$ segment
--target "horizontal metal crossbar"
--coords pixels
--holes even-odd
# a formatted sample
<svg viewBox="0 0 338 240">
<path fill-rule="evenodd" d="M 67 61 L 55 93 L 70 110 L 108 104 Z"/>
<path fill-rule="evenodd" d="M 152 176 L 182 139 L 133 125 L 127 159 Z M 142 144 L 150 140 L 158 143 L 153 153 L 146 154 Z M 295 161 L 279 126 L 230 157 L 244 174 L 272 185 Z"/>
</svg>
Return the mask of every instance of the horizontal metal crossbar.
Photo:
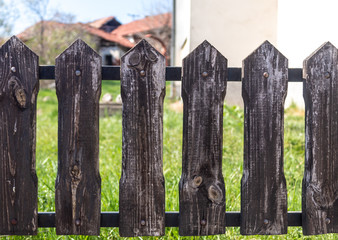
<svg viewBox="0 0 338 240">
<path fill-rule="evenodd" d="M 120 80 L 120 66 L 102 66 L 102 80 Z M 39 79 L 44 80 L 55 79 L 55 66 L 39 66 Z M 181 81 L 181 67 L 166 67 L 166 81 Z M 290 68 L 288 71 L 289 78 L 288 81 L 291 82 L 303 82 L 302 73 L 302 68 Z M 237 82 L 241 81 L 241 68 L 228 68 L 228 81 L 232 81 Z"/>
<path fill-rule="evenodd" d="M 101 227 L 119 227 L 119 212 L 101 212 Z M 51 228 L 55 227 L 55 212 L 43 212 L 38 214 L 38 226 L 42 228 Z M 240 227 L 240 212 L 226 212 L 226 227 Z M 179 212 L 165 212 L 165 223 L 166 227 L 179 227 Z M 302 212 L 288 212 L 288 226 L 291 227 L 302 226 Z"/>
</svg>

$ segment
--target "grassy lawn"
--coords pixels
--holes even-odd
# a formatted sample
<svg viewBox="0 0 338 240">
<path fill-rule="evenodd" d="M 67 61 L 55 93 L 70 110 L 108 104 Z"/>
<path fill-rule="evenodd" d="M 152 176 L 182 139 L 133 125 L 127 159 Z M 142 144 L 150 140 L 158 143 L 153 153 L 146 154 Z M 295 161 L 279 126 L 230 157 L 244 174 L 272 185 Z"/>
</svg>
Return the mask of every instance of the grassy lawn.
<svg viewBox="0 0 338 240">
<path fill-rule="evenodd" d="M 40 90 L 38 98 L 37 135 L 37 161 L 36 165 L 39 185 L 39 212 L 55 211 L 54 204 L 54 187 L 57 169 L 57 99 L 54 90 Z M 122 118 L 121 113 L 100 119 L 100 172 L 102 180 L 102 211 L 118 211 L 118 205 L 119 181 L 121 173 Z M 223 174 L 225 178 L 226 190 L 226 204 L 227 211 L 240 211 L 240 181 L 242 174 L 243 148 L 243 110 L 239 108 L 224 106 Z M 303 174 L 304 162 L 304 113 L 294 108 L 288 108 L 285 113 L 285 149 L 284 154 L 285 158 L 285 173 L 287 181 L 288 197 L 288 211 L 301 211 L 301 183 Z M 164 108 L 164 140 L 163 153 L 166 194 L 166 211 L 178 211 L 179 207 L 178 201 L 178 185 L 181 173 L 182 137 L 182 125 L 183 113 L 177 110 L 172 110 L 173 103 L 166 98 Z M 27 238 L 39 239 L 119 239 L 118 228 L 101 228 L 101 237 L 73 236 L 55 236 L 55 229 L 41 228 L 37 236 Z M 225 235 L 204 237 L 200 239 L 297 239 L 302 237 L 301 228 L 290 227 L 289 234 L 282 236 L 250 236 L 244 237 L 239 234 L 239 228 L 228 228 Z M 119 82 L 104 82 L 101 96 L 107 92 L 113 93 L 113 100 L 119 92 Z M 162 239 L 178 239 L 178 228 L 166 228 L 166 236 Z M 333 234 L 303 239 L 336 239 Z M 25 239 L 28 237 L 15 237 L 15 239 Z M 157 238 L 137 238 L 141 239 L 159 239 Z M 166 92 L 169 96 L 169 88 Z"/>
</svg>

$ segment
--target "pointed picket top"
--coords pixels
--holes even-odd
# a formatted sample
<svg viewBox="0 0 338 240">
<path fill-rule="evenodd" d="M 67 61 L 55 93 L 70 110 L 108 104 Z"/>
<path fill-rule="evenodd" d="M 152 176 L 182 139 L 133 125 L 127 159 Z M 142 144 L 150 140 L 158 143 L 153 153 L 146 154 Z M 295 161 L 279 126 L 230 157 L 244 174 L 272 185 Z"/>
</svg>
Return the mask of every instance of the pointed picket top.
<svg viewBox="0 0 338 240">
<path fill-rule="evenodd" d="M 154 63 L 156 63 L 160 58 L 160 62 L 161 62 L 165 61 L 165 57 L 159 52 L 149 43 L 144 39 L 143 39 L 139 42 L 131 49 L 124 55 L 122 56 L 121 61 L 122 63 L 126 63 L 130 68 L 134 68 L 139 70 L 140 72 L 150 68 L 149 66 Z M 123 74 L 123 71 L 120 73 Z"/>
<path fill-rule="evenodd" d="M 66 49 L 62 53 L 57 56 L 55 60 L 56 64 L 66 61 L 69 62 L 66 64 L 74 66 L 80 58 L 88 59 L 88 61 L 85 61 L 89 68 L 86 67 L 82 69 L 76 69 L 78 70 L 77 74 L 76 72 L 73 73 L 83 76 L 84 72 L 87 71 L 89 75 L 91 71 L 99 73 L 100 74 L 94 74 L 92 78 L 84 78 L 88 80 L 86 81 L 91 81 L 93 92 L 97 92 L 101 85 L 101 69 L 97 68 L 100 68 L 102 64 L 102 59 L 100 55 L 85 42 L 81 39 L 77 39 Z M 57 92 L 60 87 L 59 80 L 61 79 L 56 77 L 55 82 L 56 82 L 56 86 Z M 61 84 L 67 84 L 67 80 L 65 82 Z M 74 76 L 68 76 L 71 78 Z"/>
<path fill-rule="evenodd" d="M 309 61 L 315 57 L 320 54 L 324 54 L 323 56 L 328 57 L 327 55 L 324 55 L 331 52 L 333 50 L 337 50 L 337 49 L 332 43 L 328 41 L 328 42 L 323 43 L 320 47 L 315 50 L 312 54 L 307 57 L 304 61 Z"/>
<path fill-rule="evenodd" d="M 121 61 L 123 61 L 122 59 L 128 58 L 128 55 L 130 59 L 131 55 L 133 55 L 133 56 L 130 60 L 129 64 L 132 66 L 136 66 L 140 61 L 141 63 L 141 56 L 137 55 L 134 55 L 136 51 L 136 53 L 140 52 L 144 52 L 144 57 L 148 60 L 152 62 L 156 62 L 159 57 L 165 58 L 159 51 L 150 44 L 147 40 L 143 39 L 140 41 L 132 48 L 121 57 Z"/>
<path fill-rule="evenodd" d="M 322 67 L 323 68 L 319 70 L 322 71 L 330 71 L 330 68 L 335 67 L 331 64 L 335 64 L 332 62 L 337 58 L 337 54 L 338 50 L 337 49 L 333 44 L 329 42 L 326 42 L 323 44 L 309 56 L 305 59 L 303 65 L 304 65 L 303 76 L 304 79 L 309 79 L 307 68 L 311 66 L 315 68 L 314 64 L 319 66 L 320 61 L 322 63 L 320 67 Z"/>
<path fill-rule="evenodd" d="M 15 47 L 16 48 L 20 48 L 20 51 L 23 51 L 23 49 L 28 52 L 30 52 L 37 57 L 38 57 L 38 55 L 32 51 L 29 47 L 20 40 L 17 36 L 14 35 L 6 41 L 2 46 L 0 46 L 0 48 L 3 47 L 5 47 L 11 45 Z"/>
<path fill-rule="evenodd" d="M 243 63 L 247 61 L 253 57 L 255 57 L 259 56 L 263 58 L 265 57 L 263 56 L 267 57 L 266 55 L 262 55 L 260 54 L 266 52 L 270 52 L 274 51 L 276 55 L 276 52 L 280 58 L 284 58 L 287 59 L 276 47 L 267 40 L 266 40 L 257 48 L 249 55 L 243 61 Z M 266 60 L 268 60 L 267 58 Z"/>
<path fill-rule="evenodd" d="M 220 87 L 225 89 L 226 85 L 227 71 L 227 59 L 212 45 L 205 39 L 200 45 L 195 48 L 192 52 L 183 59 L 183 66 L 186 65 L 192 61 L 199 60 L 196 61 L 196 65 L 189 74 L 189 76 L 195 76 L 193 77 L 187 77 L 182 83 L 182 94 L 185 94 L 192 89 L 191 86 L 196 82 L 210 80 L 219 80 Z M 225 91 L 221 94 L 225 95 Z"/>
<path fill-rule="evenodd" d="M 223 54 L 219 53 L 217 49 L 211 44 L 206 40 L 205 40 L 200 44 L 186 56 L 183 60 L 184 61 L 186 61 L 187 58 L 192 57 L 190 56 L 198 53 L 204 50 L 204 49 L 211 48 L 217 51 L 217 53 L 221 54 L 221 55 Z"/>
<path fill-rule="evenodd" d="M 85 50 L 89 51 L 89 53 L 93 52 L 93 54 L 99 57 L 100 57 L 100 55 L 84 41 L 82 39 L 78 38 L 72 44 L 56 57 L 56 60 L 60 58 L 64 55 L 68 54 L 72 54 L 74 52 L 80 52 Z"/>
</svg>

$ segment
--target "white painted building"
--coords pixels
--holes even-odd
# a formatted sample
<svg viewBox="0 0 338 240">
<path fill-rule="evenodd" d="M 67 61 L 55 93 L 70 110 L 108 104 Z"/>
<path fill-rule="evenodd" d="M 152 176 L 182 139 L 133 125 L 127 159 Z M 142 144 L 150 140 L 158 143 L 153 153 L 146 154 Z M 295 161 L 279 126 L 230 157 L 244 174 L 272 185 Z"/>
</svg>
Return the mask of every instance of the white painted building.
<svg viewBox="0 0 338 240">
<path fill-rule="evenodd" d="M 216 0 L 175 0 L 174 8 L 175 20 L 175 60 L 174 64 L 180 66 L 183 58 L 205 39 L 218 49 L 228 60 L 228 67 L 241 67 L 244 59 L 266 40 L 270 42 L 285 56 L 289 59 L 289 67 L 301 68 L 303 60 L 319 47 L 324 41 L 329 41 L 338 47 L 338 32 L 334 30 L 338 20 L 337 8 L 338 0 L 324 0 L 320 1 L 312 0 Z M 300 107 L 304 107 L 302 92 L 302 83 L 289 83 L 288 94 L 286 101 L 286 106 L 294 102 Z M 242 105 L 241 88 L 241 83 L 228 84 L 226 103 Z"/>
</svg>

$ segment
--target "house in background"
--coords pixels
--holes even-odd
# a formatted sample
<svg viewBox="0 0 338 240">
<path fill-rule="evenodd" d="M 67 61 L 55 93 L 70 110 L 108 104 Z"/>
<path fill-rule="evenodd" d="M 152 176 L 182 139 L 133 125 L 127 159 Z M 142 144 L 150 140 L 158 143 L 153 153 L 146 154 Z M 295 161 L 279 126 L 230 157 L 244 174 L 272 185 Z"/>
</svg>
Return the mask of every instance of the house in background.
<svg viewBox="0 0 338 240">
<path fill-rule="evenodd" d="M 51 45 L 57 52 L 48 55 L 44 64 L 52 64 L 55 57 L 59 54 L 72 42 L 78 38 L 81 38 L 94 48 L 102 57 L 102 61 L 103 65 L 119 65 L 121 57 L 130 49 L 134 46 L 143 38 L 147 39 L 155 48 L 169 59 L 170 53 L 171 23 L 171 13 L 166 13 L 153 16 L 149 16 L 126 24 L 122 24 L 114 17 L 106 17 L 87 23 L 72 23 L 70 24 L 53 21 L 48 21 L 40 22 L 28 28 L 24 31 L 17 35 L 23 42 L 30 43 L 37 40 L 42 29 L 44 33 L 45 42 L 55 39 L 59 39 L 58 43 L 63 44 L 62 46 L 55 43 Z M 45 51 L 53 51 L 50 49 L 46 48 Z M 35 52 L 40 56 L 39 51 Z"/>
</svg>

